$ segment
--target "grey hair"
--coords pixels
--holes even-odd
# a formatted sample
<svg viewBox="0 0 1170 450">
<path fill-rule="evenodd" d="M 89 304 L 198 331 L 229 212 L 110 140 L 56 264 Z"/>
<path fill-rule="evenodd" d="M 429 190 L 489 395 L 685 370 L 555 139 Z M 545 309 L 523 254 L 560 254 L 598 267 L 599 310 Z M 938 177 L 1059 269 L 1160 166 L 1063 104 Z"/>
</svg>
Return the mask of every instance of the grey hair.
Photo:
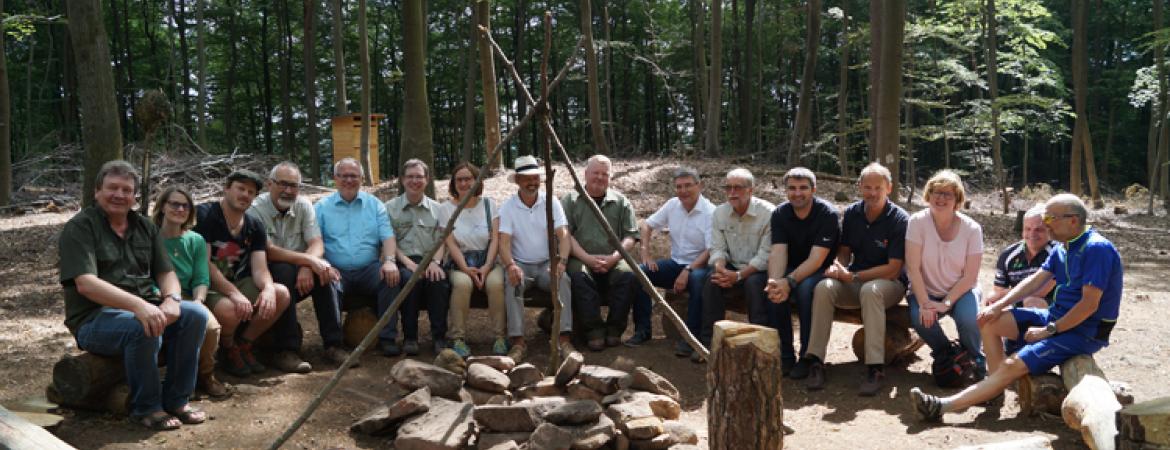
<svg viewBox="0 0 1170 450">
<path fill-rule="evenodd" d="M 425 162 L 420 159 L 412 158 L 403 163 L 403 175 L 409 169 L 415 167 L 421 167 L 424 173 L 424 176 L 429 179 L 431 174 L 428 166 Z"/>
<path fill-rule="evenodd" d="M 1045 205 L 1053 205 L 1062 206 L 1068 209 L 1070 213 L 1078 217 L 1082 225 L 1086 223 L 1088 218 L 1088 210 L 1084 203 L 1078 196 L 1068 193 L 1063 193 L 1050 198 Z"/>
<path fill-rule="evenodd" d="M 342 165 L 351 164 L 357 167 L 361 172 L 362 166 L 356 159 L 351 157 L 347 157 L 338 161 L 334 164 L 333 173 L 334 176 L 337 176 L 339 169 Z"/>
<path fill-rule="evenodd" d="M 701 183 L 701 179 L 699 174 L 697 170 L 691 167 L 682 166 L 676 169 L 673 173 L 672 180 L 676 180 L 680 178 L 689 177 L 693 179 L 697 183 Z"/>
<path fill-rule="evenodd" d="M 814 189 L 816 188 L 816 175 L 811 170 L 804 167 L 794 167 L 786 172 L 782 179 L 782 184 L 786 185 L 789 179 L 804 179 L 810 181 L 810 187 Z"/>
<path fill-rule="evenodd" d="M 865 177 L 872 175 L 879 175 L 883 177 L 888 185 L 892 185 L 892 175 L 888 168 L 887 168 L 878 162 L 872 162 L 860 171 L 858 178 L 859 185 Z"/>
<path fill-rule="evenodd" d="M 597 164 L 603 164 L 608 167 L 612 168 L 612 161 L 607 156 L 600 154 L 596 154 L 587 159 L 586 163 L 586 167 L 596 163 Z"/>
<path fill-rule="evenodd" d="M 301 173 L 298 165 L 291 161 L 283 161 L 273 167 L 270 171 L 269 175 L 269 179 L 274 180 L 276 179 L 277 172 L 283 169 L 287 169 L 291 170 L 295 172 L 298 178 L 298 182 L 301 181 Z"/>
<path fill-rule="evenodd" d="M 1025 221 L 1034 218 L 1042 218 L 1045 213 L 1045 207 L 1041 204 L 1037 204 L 1031 208 L 1026 211 L 1023 218 Z"/>
<path fill-rule="evenodd" d="M 104 179 L 108 176 L 124 177 L 132 179 L 135 191 L 136 193 L 141 183 L 141 177 L 136 169 L 128 162 L 124 160 L 112 160 L 103 164 L 100 168 L 95 178 L 95 190 L 101 188 L 104 182 Z"/>
<path fill-rule="evenodd" d="M 747 168 L 737 167 L 728 172 L 726 176 L 727 179 L 733 179 L 731 178 L 747 180 L 748 184 L 748 187 L 754 187 L 754 176 Z"/>
</svg>

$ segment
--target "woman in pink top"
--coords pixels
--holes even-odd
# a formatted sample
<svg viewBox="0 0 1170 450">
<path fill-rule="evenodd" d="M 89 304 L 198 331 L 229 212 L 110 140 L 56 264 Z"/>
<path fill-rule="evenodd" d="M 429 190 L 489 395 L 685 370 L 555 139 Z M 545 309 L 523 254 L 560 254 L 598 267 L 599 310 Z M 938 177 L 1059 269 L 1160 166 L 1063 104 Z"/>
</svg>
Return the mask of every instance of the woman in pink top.
<svg viewBox="0 0 1170 450">
<path fill-rule="evenodd" d="M 939 323 L 942 316 L 949 314 L 955 322 L 961 344 L 975 359 L 977 377 L 986 372 L 977 318 L 980 294 L 977 283 L 983 248 L 981 226 L 968 216 L 958 211 L 965 202 L 965 192 L 960 176 L 949 170 L 941 170 L 928 180 L 924 189 L 924 198 L 930 207 L 912 215 L 907 225 L 906 248 L 906 267 L 911 291 L 908 300 L 913 327 L 932 349 L 932 356 L 936 361 L 950 356 L 950 344 Z"/>
</svg>

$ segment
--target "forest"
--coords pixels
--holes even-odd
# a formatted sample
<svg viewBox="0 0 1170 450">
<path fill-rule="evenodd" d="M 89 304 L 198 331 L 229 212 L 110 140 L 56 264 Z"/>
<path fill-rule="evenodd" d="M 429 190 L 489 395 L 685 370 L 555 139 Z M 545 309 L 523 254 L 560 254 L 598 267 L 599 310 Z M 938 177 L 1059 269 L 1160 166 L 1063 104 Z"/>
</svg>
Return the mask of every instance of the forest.
<svg viewBox="0 0 1170 450">
<path fill-rule="evenodd" d="M 365 0 L 0 0 L 4 30 L 0 56 L 0 206 L 38 183 L 83 183 L 101 162 L 118 157 L 141 158 L 194 148 L 211 155 L 237 153 L 278 155 L 304 165 L 307 178 L 320 184 L 332 161 L 331 117 L 366 112 L 377 114 L 376 156 L 385 178 L 412 156 L 431 162 L 440 178 L 461 159 L 482 164 L 488 149 L 529 111 L 521 87 L 539 95 L 542 62 L 547 56 L 549 77 L 568 60 L 575 69 L 549 98 L 549 114 L 561 140 L 574 157 L 603 153 L 620 157 L 721 158 L 808 166 L 819 172 L 848 176 L 873 159 L 894 168 L 902 185 L 913 186 L 943 166 L 957 170 L 978 189 L 1018 189 L 1038 182 L 1098 199 L 1101 195 L 1136 196 L 1170 198 L 1166 173 L 1170 128 L 1166 123 L 1170 78 L 1164 59 L 1170 35 L 1164 28 L 1165 1 L 1103 0 L 897 0 L 866 2 L 850 0 L 611 0 L 540 1 Z M 530 126 L 505 147 L 502 161 L 541 151 L 542 136 Z M 483 25 L 524 81 L 518 86 L 479 30 Z M 546 51 L 545 11 L 553 18 Z M 41 171 L 47 160 L 63 162 Z"/>
</svg>

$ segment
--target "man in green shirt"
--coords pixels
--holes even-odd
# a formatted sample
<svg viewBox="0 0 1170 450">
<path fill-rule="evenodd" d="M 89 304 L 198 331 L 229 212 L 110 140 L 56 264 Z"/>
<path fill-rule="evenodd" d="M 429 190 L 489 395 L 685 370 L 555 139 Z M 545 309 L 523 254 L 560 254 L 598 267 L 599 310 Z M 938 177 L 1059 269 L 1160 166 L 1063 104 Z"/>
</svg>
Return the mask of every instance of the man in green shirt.
<svg viewBox="0 0 1170 450">
<path fill-rule="evenodd" d="M 634 280 L 632 270 L 609 240 L 604 227 L 599 223 L 588 205 L 589 199 L 583 197 L 577 192 L 570 192 L 562 198 L 572 240 L 572 254 L 568 266 L 572 286 L 574 315 L 579 318 L 580 328 L 588 341 L 588 347 L 594 351 L 601 351 L 607 346 L 618 346 L 628 323 Z M 600 208 L 608 223 L 621 240 L 620 244 L 627 251 L 632 249 L 638 235 L 634 209 L 625 196 L 609 187 L 612 163 L 605 155 L 595 155 L 586 162 L 584 190 Z M 603 298 L 609 299 L 609 315 L 602 321 L 600 310 Z"/>
<path fill-rule="evenodd" d="M 208 318 L 204 309 L 191 302 L 181 302 L 180 288 L 157 227 L 147 218 L 132 211 L 140 179 L 134 168 L 124 161 L 112 161 L 103 165 L 96 178 L 95 205 L 86 207 L 66 223 L 59 238 L 59 278 L 65 294 L 66 325 L 75 338 L 79 348 L 92 353 L 123 358 L 130 394 L 130 416 L 132 421 L 155 430 L 177 429 L 181 424 L 203 423 L 208 415 L 188 405 L 188 398 L 195 387 L 199 351 Z M 159 382 L 158 356 L 164 337 L 167 343 L 165 357 L 168 363 L 165 382 Z"/>
</svg>

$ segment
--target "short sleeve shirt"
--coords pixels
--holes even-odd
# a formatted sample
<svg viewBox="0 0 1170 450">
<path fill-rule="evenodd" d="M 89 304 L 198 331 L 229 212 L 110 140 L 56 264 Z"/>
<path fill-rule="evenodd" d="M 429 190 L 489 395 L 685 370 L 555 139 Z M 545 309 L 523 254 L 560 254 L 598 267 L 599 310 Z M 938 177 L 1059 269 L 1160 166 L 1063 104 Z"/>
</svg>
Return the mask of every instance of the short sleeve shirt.
<svg viewBox="0 0 1170 450">
<path fill-rule="evenodd" d="M 869 222 L 866 215 L 864 202 L 860 201 L 851 205 L 844 211 L 840 245 L 849 248 L 853 257 L 848 270 L 855 272 L 888 264 L 890 259 L 905 260 L 905 238 L 909 214 L 899 206 L 888 200 L 883 210 L 873 222 Z"/>
<path fill-rule="evenodd" d="M 570 233 L 582 248 L 589 254 L 609 254 L 617 250 L 609 241 L 608 236 L 604 228 L 596 219 L 588 204 L 588 200 L 578 192 L 574 191 L 564 195 L 561 200 L 567 220 Z M 612 189 L 608 189 L 606 194 L 598 204 L 603 215 L 619 239 L 638 237 L 635 213 L 632 205 L 624 195 Z"/>
<path fill-rule="evenodd" d="M 669 237 L 671 244 L 671 259 L 679 264 L 688 265 L 698 258 L 709 246 L 712 216 L 716 207 L 701 194 L 690 211 L 686 211 L 681 201 L 676 197 L 670 199 L 645 221 L 646 225 L 655 230 L 670 229 Z"/>
<path fill-rule="evenodd" d="M 545 208 L 545 193 L 539 193 L 536 202 L 530 207 L 524 204 L 518 194 L 508 199 L 500 208 L 500 233 L 512 236 L 511 245 L 512 256 L 515 260 L 527 264 L 540 264 L 550 260 L 548 249 L 547 219 Z M 559 200 L 552 198 L 554 229 L 567 226 L 565 215 L 564 211 Z"/>
<path fill-rule="evenodd" d="M 439 220 L 440 204 L 434 200 L 426 196 L 417 204 L 410 204 L 407 199 L 405 193 L 387 201 L 384 205 L 392 225 L 398 248 L 407 256 L 421 257 L 432 248 L 441 236 Z"/>
<path fill-rule="evenodd" d="M 1022 240 L 1008 246 L 1001 251 L 996 261 L 994 285 L 1003 288 L 1012 288 L 1040 269 L 1047 260 L 1052 251 L 1057 244 L 1054 240 L 1043 246 L 1031 260 L 1028 260 L 1026 243 Z M 1052 292 L 1050 291 L 1047 299 L 1052 300 Z"/>
<path fill-rule="evenodd" d="M 491 231 L 489 222 L 499 216 L 498 208 L 490 198 L 482 197 L 474 208 L 465 208 L 456 219 L 452 233 L 461 251 L 483 251 L 487 249 L 490 243 Z M 440 207 L 439 222 L 440 226 L 445 226 L 458 204 L 451 202 L 446 202 Z M 490 210 L 490 217 L 485 217 L 488 212 Z"/>
<path fill-rule="evenodd" d="M 319 200 L 315 205 L 317 220 L 322 232 L 325 258 L 333 265 L 346 270 L 357 270 L 379 260 L 382 241 L 394 236 L 384 204 L 371 194 L 359 191 L 353 200 L 346 202 L 338 191 Z"/>
<path fill-rule="evenodd" d="M 929 296 L 941 298 L 962 278 L 967 256 L 983 253 L 983 242 L 981 225 L 963 213 L 955 212 L 960 229 L 952 241 L 943 241 L 936 229 L 929 208 L 912 215 L 907 226 L 906 240 L 922 246 L 921 270 L 925 287 Z"/>
<path fill-rule="evenodd" d="M 809 213 L 803 220 L 797 216 L 790 202 L 786 202 L 777 207 L 771 216 L 771 244 L 787 244 L 787 262 L 786 273 L 793 271 L 808 258 L 814 246 L 826 248 L 828 253 L 817 272 L 822 272 L 833 264 L 840 235 L 838 212 L 833 205 L 815 196 Z"/>
<path fill-rule="evenodd" d="M 761 271 L 767 270 L 770 243 L 769 239 L 771 223 L 770 218 L 774 208 L 773 204 L 757 197 L 751 197 L 749 205 L 743 215 L 736 214 L 730 202 L 717 206 L 712 216 L 712 228 L 710 240 L 710 261 L 725 260 L 740 269 L 750 265 Z"/>
<path fill-rule="evenodd" d="M 210 286 L 208 267 L 208 252 L 206 243 L 202 236 L 192 231 L 187 231 L 177 237 L 163 239 L 174 269 L 175 274 L 179 281 L 184 297 L 191 295 L 197 286 Z"/>
<path fill-rule="evenodd" d="M 59 279 L 63 287 L 66 313 L 65 323 L 70 332 L 76 335 L 77 329 L 94 318 L 103 306 L 85 297 L 78 292 L 75 281 L 78 276 L 91 274 L 129 293 L 150 301 L 158 301 L 158 294 L 155 288 L 157 275 L 173 270 L 160 233 L 150 220 L 132 211 L 128 213 L 128 225 L 123 237 L 119 236 L 109 224 L 106 214 L 99 207 L 91 206 L 83 209 L 65 224 L 59 238 Z"/>
<path fill-rule="evenodd" d="M 285 212 L 279 211 L 271 200 L 270 193 L 266 192 L 257 197 L 247 212 L 261 221 L 268 237 L 272 244 L 280 248 L 296 252 L 304 252 L 308 247 L 308 242 L 321 236 L 312 203 L 303 196 L 298 196 L 291 207 Z"/>
<path fill-rule="evenodd" d="M 201 235 L 210 246 L 210 264 L 215 265 L 229 281 L 235 282 L 251 276 L 251 253 L 259 251 L 266 251 L 267 236 L 260 220 L 248 214 L 243 214 L 243 225 L 238 235 L 231 234 L 219 202 L 202 203 L 196 208 L 197 222 L 193 230 Z"/>
<path fill-rule="evenodd" d="M 1087 338 L 1098 338 L 1098 331 L 1108 331 L 1101 328 L 1103 324 L 1111 328 L 1118 318 L 1121 298 L 1123 279 L 1123 268 L 1119 253 L 1111 242 L 1091 228 L 1064 245 L 1056 247 L 1042 267 L 1046 271 L 1053 274 L 1057 283 L 1054 303 L 1050 307 L 1050 314 L 1054 321 L 1064 316 L 1081 300 L 1084 286 L 1090 285 L 1101 289 L 1103 293 L 1096 311 L 1088 318 L 1075 327 L 1064 332 L 1075 332 Z"/>
</svg>

